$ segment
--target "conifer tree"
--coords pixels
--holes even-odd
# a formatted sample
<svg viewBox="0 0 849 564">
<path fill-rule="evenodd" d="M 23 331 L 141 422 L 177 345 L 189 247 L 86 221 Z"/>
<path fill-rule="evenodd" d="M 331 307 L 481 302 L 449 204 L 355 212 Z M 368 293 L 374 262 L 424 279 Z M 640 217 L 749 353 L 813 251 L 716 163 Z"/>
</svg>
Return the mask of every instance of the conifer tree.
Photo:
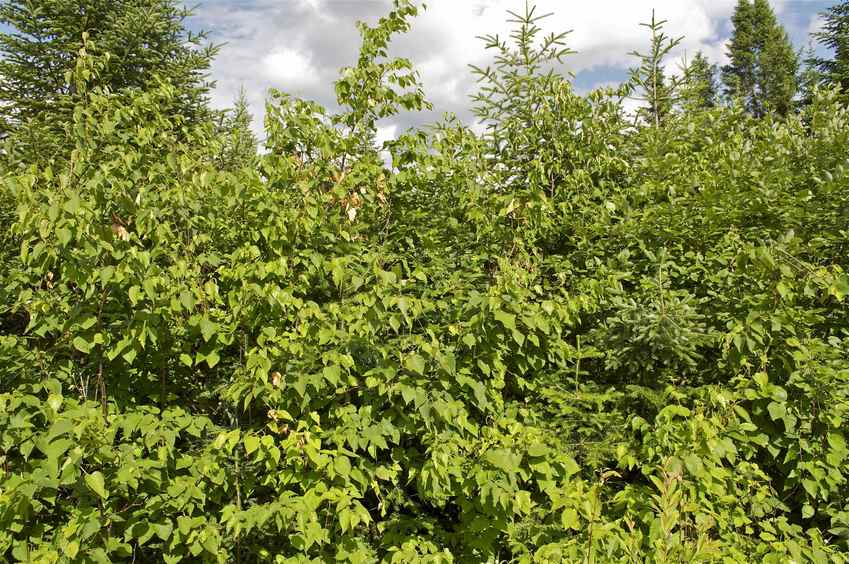
<svg viewBox="0 0 849 564">
<path fill-rule="evenodd" d="M 799 55 L 800 59 L 803 63 L 798 76 L 799 93 L 796 103 L 797 109 L 800 111 L 809 106 L 812 102 L 814 98 L 816 88 L 820 85 L 826 82 L 825 76 L 815 62 L 816 57 L 813 45 L 810 42 L 805 49 L 801 50 Z"/>
<path fill-rule="evenodd" d="M 186 28 L 185 21 L 192 13 L 176 0 L 1 0 L 0 5 L 0 25 L 9 29 L 0 33 L 0 120 L 6 132 L 48 111 L 54 120 L 63 121 L 62 116 L 68 117 L 75 98 L 75 88 L 65 77 L 73 68 L 86 33 L 97 54 L 110 53 L 108 61 L 98 76 L 98 84 L 114 90 L 129 87 L 145 88 L 155 76 L 173 83 L 178 97 L 176 108 L 189 119 L 197 119 L 204 114 L 209 90 L 208 69 L 218 47 L 207 43 L 205 33 L 193 34 Z"/>
<path fill-rule="evenodd" d="M 653 10 L 651 22 L 639 24 L 649 29 L 651 33 L 650 51 L 644 54 L 636 51 L 629 53 L 638 59 L 641 64 L 637 67 L 630 69 L 630 83 L 635 92 L 631 99 L 638 100 L 647 104 L 638 110 L 638 117 L 642 117 L 644 121 L 658 128 L 669 114 L 678 98 L 678 91 L 683 82 L 681 77 L 675 77 L 667 78 L 663 66 L 664 59 L 680 42 L 682 38 L 671 38 L 663 32 L 663 27 L 668 20 L 657 20 Z"/>
<path fill-rule="evenodd" d="M 755 28 L 763 40 L 762 50 L 760 54 L 759 83 L 764 109 L 774 111 L 781 115 L 786 115 L 793 107 L 793 99 L 798 89 L 799 60 L 786 31 L 779 23 L 767 0 L 754 0 Z"/>
<path fill-rule="evenodd" d="M 233 108 L 220 113 L 218 121 L 217 128 L 222 145 L 218 160 L 221 167 L 226 170 L 235 170 L 243 166 L 248 165 L 256 158 L 258 143 L 256 136 L 251 129 L 252 115 L 249 109 L 245 90 L 241 89 Z"/>
<path fill-rule="evenodd" d="M 685 68 L 685 82 L 682 88 L 682 101 L 686 109 L 703 109 L 715 107 L 717 103 L 717 86 L 716 82 L 717 64 L 711 64 L 700 50 Z"/>
<path fill-rule="evenodd" d="M 823 46 L 832 51 L 833 58 L 811 57 L 807 60 L 821 73 L 822 82 L 828 85 L 841 87 L 845 97 L 849 100 L 849 0 L 844 0 L 822 13 L 823 23 L 821 31 L 814 34 L 814 38 Z"/>
<path fill-rule="evenodd" d="M 792 102 L 798 88 L 798 59 L 786 32 L 779 22 L 767 0 L 739 0 L 732 21 L 734 29 L 728 52 L 730 63 L 721 70 L 727 96 L 740 100 L 752 115 L 760 117 L 770 110 L 784 116 L 792 107 Z"/>
<path fill-rule="evenodd" d="M 726 94 L 730 97 L 742 100 L 749 109 L 755 98 L 756 68 L 757 64 L 756 53 L 756 44 L 752 4 L 747 0 L 738 0 L 732 19 L 733 32 L 728 50 L 729 64 L 722 68 L 722 79 L 724 83 Z"/>
</svg>

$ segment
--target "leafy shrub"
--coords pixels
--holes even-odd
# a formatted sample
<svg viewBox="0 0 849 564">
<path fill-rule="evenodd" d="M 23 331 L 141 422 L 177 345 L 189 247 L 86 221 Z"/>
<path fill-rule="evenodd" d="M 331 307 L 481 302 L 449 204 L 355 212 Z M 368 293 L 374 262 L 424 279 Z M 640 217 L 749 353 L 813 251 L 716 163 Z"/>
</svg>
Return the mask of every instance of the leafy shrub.
<svg viewBox="0 0 849 564">
<path fill-rule="evenodd" d="M 500 57 L 494 70 L 478 69 L 484 85 L 476 107 L 491 127 L 481 136 L 451 118 L 429 131 L 410 131 L 385 146 L 391 167 L 372 143 L 379 119 L 428 105 L 410 63 L 386 55 L 391 36 L 407 29 L 416 7 L 400 1 L 375 27 L 364 26 L 361 56 L 336 82 L 339 112 L 274 92 L 268 101 L 267 152 L 237 164 L 220 162 L 226 144 L 212 124 L 188 123 L 171 110 L 178 93 L 166 82 L 141 90 L 110 91 L 97 85 L 98 60 L 82 52 L 74 76 L 81 96 L 57 153 L 46 159 L 19 150 L 6 153 L 2 193 L 17 206 L 4 240 L 0 354 L 0 555 L 12 561 L 537 562 L 578 561 L 846 561 L 849 510 L 844 499 L 849 374 L 845 192 L 849 118 L 834 93 L 821 92 L 802 117 L 756 120 L 728 108 L 666 113 L 662 126 L 631 127 L 620 106 L 619 92 L 598 90 L 583 98 L 545 65 L 563 54 L 557 34 L 539 49 L 534 12 L 517 15 L 513 45 L 490 40 Z"/>
</svg>

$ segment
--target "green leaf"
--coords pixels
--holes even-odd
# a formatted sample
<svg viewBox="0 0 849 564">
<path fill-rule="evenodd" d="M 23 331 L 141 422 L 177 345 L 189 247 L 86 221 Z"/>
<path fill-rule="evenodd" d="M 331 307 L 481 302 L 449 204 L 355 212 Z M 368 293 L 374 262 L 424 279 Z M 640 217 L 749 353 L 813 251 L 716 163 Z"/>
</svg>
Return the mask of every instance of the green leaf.
<svg viewBox="0 0 849 564">
<path fill-rule="evenodd" d="M 167 522 L 160 524 L 153 524 L 156 536 L 163 541 L 167 541 L 171 536 L 173 530 L 173 526 L 171 522 Z"/>
<path fill-rule="evenodd" d="M 568 457 L 568 456 L 563 458 L 562 462 L 566 476 L 567 477 L 574 475 L 580 472 L 580 467 L 572 457 Z"/>
<path fill-rule="evenodd" d="M 351 471 L 351 465 L 350 461 L 347 457 L 343 456 L 337 456 L 334 461 L 334 468 L 336 473 L 346 478 L 348 477 Z"/>
<path fill-rule="evenodd" d="M 567 508 L 561 514 L 561 523 L 563 528 L 567 530 L 576 530 L 576 531 L 580 529 L 580 521 L 578 513 L 575 509 Z"/>
<path fill-rule="evenodd" d="M 80 546 L 79 542 L 75 541 L 70 541 L 63 547 L 63 551 L 68 558 L 74 559 L 78 553 Z"/>
<path fill-rule="evenodd" d="M 808 479 L 804 479 L 800 481 L 802 482 L 803 487 L 810 497 L 816 498 L 819 489 L 817 483 L 813 480 Z"/>
<path fill-rule="evenodd" d="M 260 438 L 254 435 L 249 435 L 244 438 L 244 445 L 246 454 L 250 455 L 259 448 L 260 444 Z"/>
<path fill-rule="evenodd" d="M 57 229 L 56 232 L 57 238 L 61 246 L 67 246 L 71 239 L 72 235 L 71 231 L 68 229 L 63 227 Z"/>
<path fill-rule="evenodd" d="M 137 355 L 138 351 L 135 347 L 131 347 L 131 348 L 122 354 L 122 359 L 129 364 L 132 364 Z"/>
<path fill-rule="evenodd" d="M 808 503 L 805 503 L 802 508 L 802 515 L 803 519 L 809 519 L 815 515 L 815 511 L 812 505 Z"/>
<path fill-rule="evenodd" d="M 540 457 L 548 455 L 552 450 L 543 444 L 539 443 L 533 443 L 528 447 L 527 454 L 532 457 Z"/>
<path fill-rule="evenodd" d="M 86 475 L 84 479 L 89 488 L 102 499 L 108 498 L 108 492 L 105 487 L 105 480 L 103 475 L 100 471 L 96 471 Z"/>
<path fill-rule="evenodd" d="M 773 421 L 781 420 L 786 414 L 786 404 L 776 402 L 772 402 L 766 407 Z"/>
<path fill-rule="evenodd" d="M 217 350 L 213 350 L 204 355 L 204 359 L 210 369 L 215 367 L 219 362 L 221 358 Z"/>
<path fill-rule="evenodd" d="M 519 466 L 521 462 L 521 456 L 506 449 L 493 449 L 486 452 L 485 459 L 492 465 L 499 469 L 509 473 L 514 473 L 519 470 Z"/>
<path fill-rule="evenodd" d="M 215 334 L 218 328 L 218 326 L 207 317 L 203 316 L 200 320 L 199 325 L 204 341 L 208 342 Z"/>
<path fill-rule="evenodd" d="M 180 293 L 179 299 L 180 303 L 186 311 L 191 312 L 194 308 L 196 304 L 196 300 L 194 296 L 191 292 L 185 290 Z M 201 329 L 203 332 L 203 319 L 201 322 Z"/>
<path fill-rule="evenodd" d="M 81 204 L 81 200 L 79 194 L 76 192 L 71 192 L 63 207 L 65 211 L 72 215 L 79 211 Z"/>
<path fill-rule="evenodd" d="M 337 385 L 341 382 L 341 371 L 339 365 L 332 365 L 324 367 L 323 372 L 323 376 L 330 384 Z"/>
<path fill-rule="evenodd" d="M 73 339 L 72 343 L 74 347 L 79 351 L 86 354 L 90 353 L 93 347 L 93 343 L 91 343 L 81 336 L 78 336 Z"/>
<path fill-rule="evenodd" d="M 499 309 L 495 311 L 494 315 L 495 319 L 501 323 L 505 327 L 511 330 L 515 330 L 516 328 L 515 322 L 516 316 L 512 314 L 507 313 Z"/>
<path fill-rule="evenodd" d="M 704 467 L 701 459 L 697 455 L 690 453 L 684 457 L 684 462 L 685 466 L 690 474 L 696 477 L 701 477 L 704 473 Z"/>
<path fill-rule="evenodd" d="M 424 375 L 426 364 L 424 358 L 418 354 L 414 353 L 406 358 L 405 363 L 405 367 L 412 372 L 420 375 Z"/>
</svg>

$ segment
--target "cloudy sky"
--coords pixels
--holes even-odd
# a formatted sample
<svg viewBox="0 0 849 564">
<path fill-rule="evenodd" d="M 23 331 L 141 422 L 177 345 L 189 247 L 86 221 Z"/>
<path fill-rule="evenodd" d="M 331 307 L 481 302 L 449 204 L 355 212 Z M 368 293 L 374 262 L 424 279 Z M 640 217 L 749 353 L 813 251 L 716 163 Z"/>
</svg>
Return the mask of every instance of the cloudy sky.
<svg viewBox="0 0 849 564">
<path fill-rule="evenodd" d="M 391 0 L 201 0 L 190 26 L 210 31 L 213 41 L 224 44 L 212 70 L 218 85 L 212 102 L 219 107 L 229 107 L 242 86 L 246 90 L 258 130 L 261 124 L 265 94 L 270 87 L 334 106 L 332 83 L 341 67 L 354 63 L 360 39 L 354 25 L 357 20 L 373 23 L 390 8 Z M 701 50 L 713 61 L 722 64 L 725 60 L 725 44 L 730 33 L 729 19 L 737 0 L 537 0 L 538 12 L 554 14 L 541 23 L 546 32 L 572 30 L 567 44 L 578 53 L 567 58 L 566 69 L 576 75 L 575 86 L 582 92 L 600 84 L 620 82 L 633 61 L 627 54 L 635 49 L 643 50 L 648 42 L 646 30 L 637 24 L 650 19 L 652 10 L 668 22 L 666 29 L 671 35 L 684 36 L 676 57 Z M 391 136 L 410 125 L 433 121 L 447 111 L 469 120 L 468 97 L 476 85 L 468 70 L 468 64 L 486 64 L 487 55 L 477 35 L 507 32 L 506 10 L 522 11 L 525 0 L 428 0 L 427 7 L 413 23 L 412 31 L 393 42 L 393 54 L 410 58 L 421 73 L 429 101 L 433 102 L 434 112 L 423 115 L 404 115 L 383 124 L 382 136 Z M 807 44 L 809 32 L 817 26 L 817 14 L 833 4 L 834 0 L 770 0 L 798 48 Z"/>
</svg>

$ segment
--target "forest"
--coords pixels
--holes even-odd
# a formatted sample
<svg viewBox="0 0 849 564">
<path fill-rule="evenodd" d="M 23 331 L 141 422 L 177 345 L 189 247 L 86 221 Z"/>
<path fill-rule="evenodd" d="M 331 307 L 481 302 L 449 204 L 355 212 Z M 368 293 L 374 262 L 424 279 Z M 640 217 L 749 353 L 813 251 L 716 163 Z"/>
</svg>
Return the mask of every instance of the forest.
<svg viewBox="0 0 849 564">
<path fill-rule="evenodd" d="M 680 40 L 660 14 L 646 13 L 645 40 L 626 82 L 579 94 L 564 67 L 572 53 L 567 33 L 544 34 L 545 14 L 524 3 L 507 15 L 513 32 L 480 38 L 492 56 L 492 65 L 470 68 L 478 93 L 468 101 L 480 127 L 451 116 L 377 144 L 380 120 L 431 108 L 414 63 L 393 55 L 392 40 L 410 30 L 424 5 L 396 0 L 379 21 L 358 24 L 362 46 L 333 84 L 338 109 L 273 90 L 268 93 L 262 143 L 243 97 L 226 111 L 212 108 L 210 65 L 222 47 L 186 26 L 192 11 L 177 0 L 0 0 L 0 561 L 43 563 L 168 562 L 273 563 L 849 562 L 849 1 L 834 2 L 811 39 L 817 50 L 796 50 L 767 0 L 738 0 L 726 64 L 720 68 L 700 52 L 678 68 L 670 57 Z"/>
</svg>

